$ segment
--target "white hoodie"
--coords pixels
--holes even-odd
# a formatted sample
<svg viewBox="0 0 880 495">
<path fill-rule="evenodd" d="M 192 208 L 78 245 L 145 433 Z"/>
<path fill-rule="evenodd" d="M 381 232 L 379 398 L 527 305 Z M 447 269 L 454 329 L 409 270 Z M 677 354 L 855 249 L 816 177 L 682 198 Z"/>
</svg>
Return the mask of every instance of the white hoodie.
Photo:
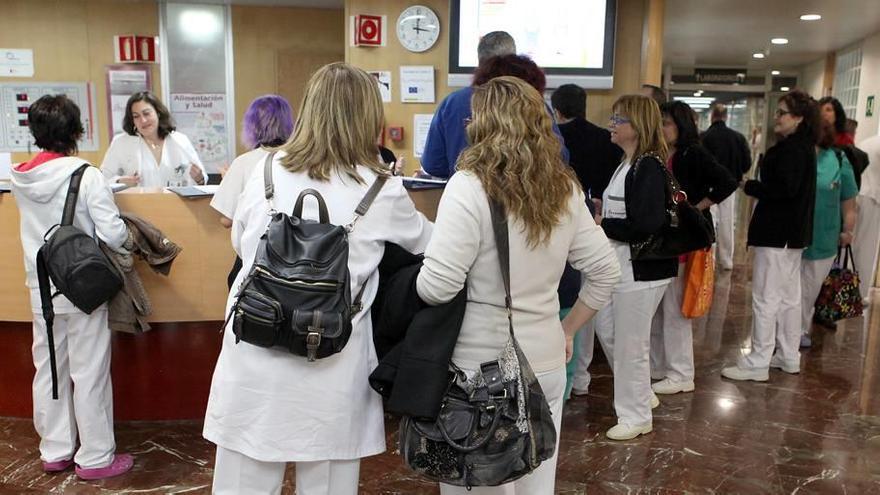
<svg viewBox="0 0 880 495">
<path fill-rule="evenodd" d="M 71 174 L 86 161 L 76 157 L 64 157 L 51 160 L 25 172 L 11 171 L 12 189 L 20 214 L 20 235 L 23 247 L 27 286 L 30 290 L 33 313 L 42 312 L 36 268 L 36 254 L 44 242 L 43 237 L 54 225 L 60 224 Z M 114 249 L 120 249 L 127 238 L 127 228 L 121 218 L 108 184 L 98 168 L 90 167 L 84 173 L 77 202 L 73 224 L 91 236 L 101 240 Z M 53 299 L 53 306 L 56 313 L 69 313 L 79 311 L 64 297 L 60 295 Z"/>
</svg>

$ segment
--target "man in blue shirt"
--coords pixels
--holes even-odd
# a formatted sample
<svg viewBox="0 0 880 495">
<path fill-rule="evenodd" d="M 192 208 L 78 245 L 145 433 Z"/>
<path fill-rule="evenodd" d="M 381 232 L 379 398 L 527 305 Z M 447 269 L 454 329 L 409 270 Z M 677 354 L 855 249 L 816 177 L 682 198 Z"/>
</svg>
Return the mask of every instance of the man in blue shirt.
<svg viewBox="0 0 880 495">
<path fill-rule="evenodd" d="M 461 151 L 468 145 L 465 129 L 466 123 L 471 118 L 471 100 L 473 89 L 471 85 L 451 93 L 443 100 L 435 112 L 429 131 L 421 161 L 423 171 L 435 177 L 448 178 L 454 173 L 457 159 Z M 515 40 L 505 31 L 494 31 L 483 36 L 478 45 L 478 63 L 482 64 L 491 57 L 516 54 Z M 568 150 L 562 145 L 563 160 L 567 163 L 569 158 Z M 554 133 L 561 135 L 554 121 Z"/>
</svg>

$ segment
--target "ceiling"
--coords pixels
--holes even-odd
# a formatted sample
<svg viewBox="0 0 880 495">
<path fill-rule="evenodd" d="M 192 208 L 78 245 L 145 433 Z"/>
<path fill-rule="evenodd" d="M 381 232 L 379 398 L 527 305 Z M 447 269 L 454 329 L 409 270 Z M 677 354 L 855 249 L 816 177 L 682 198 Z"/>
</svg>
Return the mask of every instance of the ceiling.
<svg viewBox="0 0 880 495">
<path fill-rule="evenodd" d="M 758 71 L 771 68 L 789 69 L 810 63 L 880 30 L 880 0 L 666 0 L 665 5 L 664 48 L 664 64 L 676 67 L 744 67 Z M 822 14 L 822 20 L 808 22 L 799 20 L 800 15 L 808 13 Z M 770 38 L 783 37 L 789 40 L 788 45 L 771 45 Z M 752 57 L 754 52 L 765 52 L 766 58 L 759 60 Z"/>
</svg>

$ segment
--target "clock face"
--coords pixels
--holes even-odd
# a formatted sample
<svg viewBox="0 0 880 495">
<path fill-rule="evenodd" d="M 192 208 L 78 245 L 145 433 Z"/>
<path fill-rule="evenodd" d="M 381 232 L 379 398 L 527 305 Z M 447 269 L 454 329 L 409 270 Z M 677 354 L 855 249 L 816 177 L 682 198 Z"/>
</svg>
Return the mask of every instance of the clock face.
<svg viewBox="0 0 880 495">
<path fill-rule="evenodd" d="M 401 44 L 408 50 L 414 52 L 422 52 L 427 50 L 433 46 L 439 38 L 440 30 L 440 22 L 438 17 L 430 8 L 419 5 L 414 5 L 405 9 L 398 18 L 397 25 L 397 36 Z"/>
</svg>

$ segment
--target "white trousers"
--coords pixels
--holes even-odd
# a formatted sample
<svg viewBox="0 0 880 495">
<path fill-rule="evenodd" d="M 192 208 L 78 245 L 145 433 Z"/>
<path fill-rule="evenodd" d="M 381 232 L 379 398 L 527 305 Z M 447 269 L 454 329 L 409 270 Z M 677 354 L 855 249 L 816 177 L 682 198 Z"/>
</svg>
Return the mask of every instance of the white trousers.
<svg viewBox="0 0 880 495">
<path fill-rule="evenodd" d="M 802 249 L 754 247 L 754 255 L 752 285 L 753 324 L 751 343 L 751 352 L 743 356 L 738 364 L 742 368 L 768 369 L 775 345 L 777 353 L 786 364 L 800 363 L 799 345 L 801 333 L 800 323 L 801 287 L 801 267 Z"/>
<path fill-rule="evenodd" d="M 653 393 L 651 389 L 649 360 L 651 325 L 653 317 L 666 289 L 666 285 L 657 287 L 626 292 L 613 292 L 611 302 L 596 315 L 596 333 L 612 368 L 614 377 L 614 406 L 619 422 L 635 426 L 653 422 L 650 404 Z"/>
<path fill-rule="evenodd" d="M 857 196 L 858 212 L 857 224 L 854 232 L 853 253 L 855 267 L 860 276 L 860 291 L 862 298 L 868 297 L 870 289 L 874 283 L 878 261 L 878 251 L 880 251 L 880 204 L 864 195 Z"/>
<path fill-rule="evenodd" d="M 40 438 L 40 455 L 44 463 L 72 459 L 83 468 L 105 467 L 112 462 L 115 449 L 113 426 L 113 401 L 110 371 L 110 353 L 111 333 L 108 326 L 106 306 L 88 315 L 81 312 L 56 315 L 53 330 L 55 344 L 58 385 L 58 400 L 52 400 L 52 386 L 48 339 L 45 322 L 41 314 L 33 314 L 33 343 L 32 352 L 35 368 L 33 384 L 33 410 L 35 428 Z"/>
<path fill-rule="evenodd" d="M 729 270 L 733 268 L 734 241 L 735 227 L 736 201 L 737 193 L 736 191 L 717 205 L 716 238 L 717 247 L 716 252 L 718 263 L 723 269 Z"/>
<path fill-rule="evenodd" d="M 591 382 L 591 376 L 589 371 L 589 367 L 592 361 L 594 352 L 595 330 L 595 318 L 589 321 L 584 327 L 579 330 L 579 344 L 578 351 L 573 378 L 573 388 L 582 391 L 587 391 Z"/>
<path fill-rule="evenodd" d="M 684 317 L 681 310 L 684 290 L 686 283 L 686 263 L 679 263 L 679 273 L 666 288 L 659 306 L 653 318 L 651 332 L 650 362 L 652 375 L 665 377 L 677 382 L 694 381 L 694 364 L 692 320 Z"/>
<path fill-rule="evenodd" d="M 536 373 L 536 377 L 547 399 L 557 433 L 556 449 L 552 457 L 542 462 L 539 467 L 529 474 L 511 483 L 495 487 L 474 487 L 469 491 L 464 487 L 440 484 L 440 495 L 550 495 L 554 494 L 559 443 L 561 435 L 562 409 L 566 384 L 566 374 L 565 367 L 563 366 L 554 370 L 542 373 Z"/>
<path fill-rule="evenodd" d="M 280 495 L 286 467 L 286 462 L 265 462 L 256 460 L 238 452 L 218 446 L 216 452 L 212 493 L 216 495 Z M 358 490 L 360 458 L 352 460 L 332 460 L 295 463 L 296 495 L 356 495 Z"/>
<path fill-rule="evenodd" d="M 804 258 L 801 263 L 801 288 L 802 292 L 801 307 L 801 329 L 803 334 L 809 334 L 812 324 L 815 301 L 820 292 L 823 283 L 831 269 L 835 258 L 831 257 L 826 259 L 812 260 Z"/>
</svg>

